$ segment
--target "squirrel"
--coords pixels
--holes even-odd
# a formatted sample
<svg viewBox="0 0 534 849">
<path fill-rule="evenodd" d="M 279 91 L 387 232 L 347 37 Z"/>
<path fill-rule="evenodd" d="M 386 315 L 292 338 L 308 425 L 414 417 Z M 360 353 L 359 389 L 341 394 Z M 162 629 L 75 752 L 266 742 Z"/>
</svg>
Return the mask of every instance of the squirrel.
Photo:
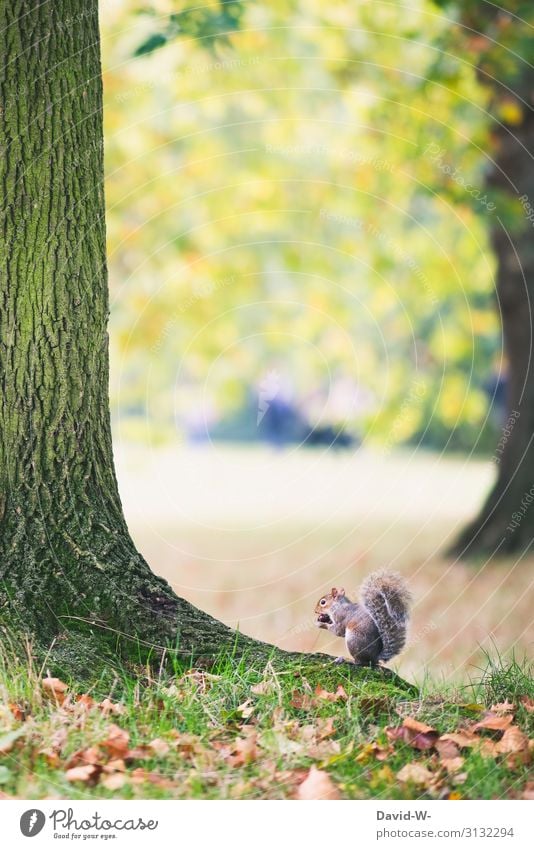
<svg viewBox="0 0 534 849">
<path fill-rule="evenodd" d="M 361 604 L 352 602 L 346 597 L 344 589 L 332 588 L 331 592 L 320 598 L 315 608 L 318 628 L 326 629 L 338 636 L 345 637 L 347 649 L 357 665 L 366 666 L 376 666 L 379 660 L 385 661 L 389 660 L 401 652 L 405 644 L 411 594 L 403 577 L 396 573 L 381 571 L 370 574 L 365 580 L 360 589 Z M 343 662 L 344 658 L 338 658 L 337 662 Z"/>
</svg>

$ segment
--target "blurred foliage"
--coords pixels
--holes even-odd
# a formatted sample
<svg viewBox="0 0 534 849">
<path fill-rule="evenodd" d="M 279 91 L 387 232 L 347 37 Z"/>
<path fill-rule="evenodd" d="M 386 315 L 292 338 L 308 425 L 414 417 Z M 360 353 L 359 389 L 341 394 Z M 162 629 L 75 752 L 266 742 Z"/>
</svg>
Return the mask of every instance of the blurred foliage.
<svg viewBox="0 0 534 849">
<path fill-rule="evenodd" d="M 493 196 L 483 187 L 491 159 L 491 92 L 477 73 L 482 36 L 467 30 L 452 6 L 416 0 L 410 4 L 309 0 L 188 5 L 168 0 L 155 0 L 147 10 L 134 0 L 102 5 L 109 254 L 112 304 L 112 395 L 115 408 L 137 420 L 141 437 L 154 439 L 198 420 L 208 424 L 243 407 L 269 371 L 277 373 L 295 404 L 308 411 L 312 423 L 335 423 L 387 444 L 416 439 L 437 447 L 487 446 L 499 417 L 488 415 L 488 396 L 502 367 L 500 327 L 493 297 L 495 271 L 487 235 L 493 216 L 517 213 L 510 199 Z M 502 29 L 514 43 L 487 47 L 489 67 L 515 69 L 524 50 L 522 26 L 509 19 Z M 499 103 L 512 117 L 518 99 L 504 96 Z"/>
</svg>

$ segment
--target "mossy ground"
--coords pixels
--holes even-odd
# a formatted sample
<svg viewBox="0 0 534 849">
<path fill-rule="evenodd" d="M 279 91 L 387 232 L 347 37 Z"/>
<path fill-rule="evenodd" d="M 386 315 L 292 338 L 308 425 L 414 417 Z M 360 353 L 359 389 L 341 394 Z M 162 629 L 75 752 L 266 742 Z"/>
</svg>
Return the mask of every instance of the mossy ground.
<svg viewBox="0 0 534 849">
<path fill-rule="evenodd" d="M 326 660 L 301 660 L 291 655 L 283 665 L 278 654 L 266 663 L 222 656 L 207 670 L 180 663 L 158 675 L 140 667 L 136 673 L 116 670 L 112 687 L 107 676 L 87 687 L 68 680 L 66 693 L 56 693 L 42 686 L 47 671 L 4 657 L 0 673 L 0 782 L 4 796 L 24 798 L 240 798 L 293 799 L 312 765 L 326 772 L 342 798 L 521 798 L 528 784 L 530 755 L 484 757 L 477 747 L 462 750 L 462 767 L 448 773 L 434 750 L 418 750 L 405 743 L 388 741 L 386 728 L 398 726 L 407 715 L 446 734 L 472 725 L 486 708 L 507 701 L 514 705 L 514 722 L 529 738 L 534 736 L 532 705 L 534 686 L 529 665 L 508 661 L 491 662 L 478 681 L 453 690 L 427 682 L 419 692 L 383 670 L 357 670 L 347 665 L 337 666 Z M 406 764 L 421 764 L 433 775 L 424 785 L 397 778 Z M 90 767 L 78 775 L 67 771 L 81 765 Z M 497 740 L 500 734 L 489 732 L 487 738 Z"/>
</svg>

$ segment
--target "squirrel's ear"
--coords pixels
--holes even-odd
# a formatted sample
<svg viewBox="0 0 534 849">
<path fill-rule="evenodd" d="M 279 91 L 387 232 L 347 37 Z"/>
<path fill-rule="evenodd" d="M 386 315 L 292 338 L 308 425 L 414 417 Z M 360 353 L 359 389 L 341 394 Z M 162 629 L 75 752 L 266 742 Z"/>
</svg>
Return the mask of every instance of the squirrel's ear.
<svg viewBox="0 0 534 849">
<path fill-rule="evenodd" d="M 345 590 L 346 589 L 342 588 L 338 590 L 337 593 L 340 596 L 344 596 L 345 594 Z"/>
<path fill-rule="evenodd" d="M 335 598 L 337 596 L 338 592 L 336 588 L 334 586 L 331 590 L 331 596 Z"/>
</svg>

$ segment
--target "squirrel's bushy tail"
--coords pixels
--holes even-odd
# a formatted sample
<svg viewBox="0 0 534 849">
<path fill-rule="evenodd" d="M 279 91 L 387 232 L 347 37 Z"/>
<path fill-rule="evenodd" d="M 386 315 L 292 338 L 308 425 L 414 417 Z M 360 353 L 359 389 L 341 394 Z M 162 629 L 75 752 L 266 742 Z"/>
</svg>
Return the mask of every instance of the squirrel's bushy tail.
<svg viewBox="0 0 534 849">
<path fill-rule="evenodd" d="M 405 645 L 406 637 L 409 606 L 411 602 L 411 595 L 403 577 L 397 573 L 382 571 L 368 575 L 361 588 L 361 601 L 375 622 L 381 636 L 383 647 L 379 659 L 386 661 L 400 653 Z"/>
</svg>

